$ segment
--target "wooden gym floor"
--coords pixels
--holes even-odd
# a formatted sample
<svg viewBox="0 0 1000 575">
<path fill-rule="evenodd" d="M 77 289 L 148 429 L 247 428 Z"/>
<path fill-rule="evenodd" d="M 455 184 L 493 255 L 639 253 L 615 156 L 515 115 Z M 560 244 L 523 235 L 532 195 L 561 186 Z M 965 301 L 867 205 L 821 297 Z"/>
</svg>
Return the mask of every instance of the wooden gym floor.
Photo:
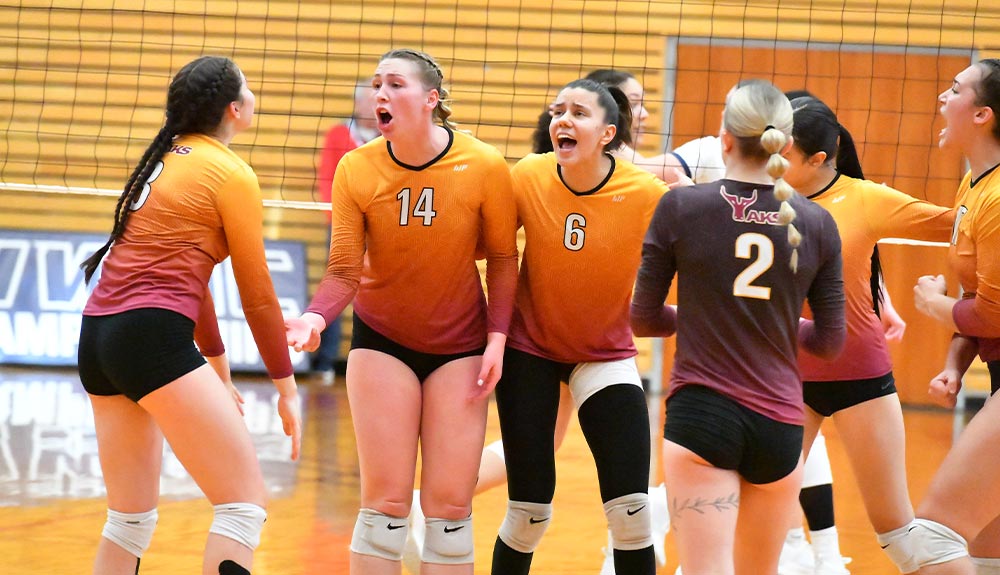
<svg viewBox="0 0 1000 575">
<path fill-rule="evenodd" d="M 90 407 L 74 370 L 0 367 L 0 575 L 89 573 L 106 513 Z M 254 575 L 319 575 L 347 573 L 349 542 L 358 506 L 358 474 L 350 414 L 342 378 L 332 387 L 320 387 L 318 378 L 300 377 L 304 408 L 305 429 L 301 462 L 288 461 L 289 448 L 273 406 L 273 387 L 256 376 L 237 376 L 237 384 L 246 399 L 247 423 L 255 442 L 272 497 L 268 519 L 255 560 Z M 598 574 L 607 535 L 593 462 L 575 419 L 557 459 L 558 482 L 553 523 L 536 553 L 532 572 L 540 574 Z M 163 496 L 159 509 L 160 519 L 153 542 L 142 563 L 142 575 L 198 574 L 204 538 L 212 518 L 210 506 L 167 448 L 161 480 Z M 837 521 L 843 553 L 854 560 L 848 567 L 853 574 L 888 575 L 897 573 L 875 542 L 835 428 L 824 427 L 833 468 Z M 918 502 L 962 421 L 943 411 L 911 409 L 906 410 L 907 458 L 911 496 Z M 488 574 L 493 543 L 505 509 L 506 491 L 499 487 L 475 499 L 476 574 Z M 671 536 L 667 536 L 668 563 L 657 572 L 672 575 L 677 565 Z M 495 408 L 491 405 L 487 442 L 500 437 Z M 650 414 L 661 419 L 662 397 L 649 394 Z"/>
</svg>

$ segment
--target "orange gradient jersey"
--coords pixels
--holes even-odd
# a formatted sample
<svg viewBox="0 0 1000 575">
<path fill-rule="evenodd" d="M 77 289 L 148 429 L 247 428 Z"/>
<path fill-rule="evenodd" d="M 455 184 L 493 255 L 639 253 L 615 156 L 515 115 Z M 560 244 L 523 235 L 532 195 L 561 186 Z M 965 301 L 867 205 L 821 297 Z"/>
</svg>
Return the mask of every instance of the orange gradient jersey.
<svg viewBox="0 0 1000 575">
<path fill-rule="evenodd" d="M 890 373 L 892 365 L 880 318 L 874 312 L 871 286 L 871 258 L 876 243 L 883 238 L 902 238 L 945 242 L 951 232 L 955 210 L 918 199 L 887 186 L 839 174 L 829 187 L 810 198 L 831 213 L 836 223 L 842 240 L 843 275 L 846 305 L 847 338 L 843 353 L 833 361 L 824 360 L 800 350 L 799 365 L 803 381 L 838 381 L 876 378 Z"/>
<path fill-rule="evenodd" d="M 465 134 L 449 131 L 451 141 L 444 151 L 424 166 L 407 166 L 393 157 L 389 143 L 382 136 L 345 155 L 335 173 L 332 194 L 332 241 L 326 273 L 307 311 L 321 314 L 329 325 L 353 298 L 355 314 L 376 331 L 402 345 L 423 353 L 442 354 L 466 352 L 485 345 L 487 332 L 508 333 L 517 275 L 516 214 L 509 169 L 503 156 L 495 148 Z M 487 263 L 486 283 L 490 298 L 488 307 L 476 261 L 476 246 L 481 235 Z"/>
<path fill-rule="evenodd" d="M 203 353 L 208 356 L 220 355 L 224 349 L 218 336 L 218 326 L 207 285 L 215 265 L 230 256 L 244 312 L 268 372 L 275 380 L 293 373 L 284 332 L 283 319 L 266 263 L 263 239 L 263 206 L 260 188 L 254 171 L 229 148 L 213 138 L 202 135 L 184 135 L 176 140 L 159 165 L 150 174 L 147 187 L 129 208 L 133 210 L 124 232 L 104 259 L 101 276 L 84 310 L 85 315 L 100 316 L 141 308 L 159 308 L 175 311 L 197 322 L 196 338 Z"/>
<path fill-rule="evenodd" d="M 973 182 L 970 173 L 966 174 L 958 191 L 956 199 L 957 216 L 949 253 L 950 268 L 956 272 L 964 293 L 963 299 L 954 307 L 953 318 L 961 334 L 978 338 L 979 353 L 984 362 L 1000 359 L 1000 169 L 995 167 Z"/>
<path fill-rule="evenodd" d="M 620 359 L 637 355 L 628 318 L 632 291 L 640 261 L 643 238 L 658 201 L 667 190 L 666 184 L 629 162 L 617 161 L 608 179 L 595 189 L 584 193 L 573 192 L 562 182 L 553 153 L 527 155 L 512 170 L 519 219 L 525 234 L 525 246 L 518 284 L 516 307 L 508 344 L 513 348 L 556 361 L 571 363 Z"/>
</svg>

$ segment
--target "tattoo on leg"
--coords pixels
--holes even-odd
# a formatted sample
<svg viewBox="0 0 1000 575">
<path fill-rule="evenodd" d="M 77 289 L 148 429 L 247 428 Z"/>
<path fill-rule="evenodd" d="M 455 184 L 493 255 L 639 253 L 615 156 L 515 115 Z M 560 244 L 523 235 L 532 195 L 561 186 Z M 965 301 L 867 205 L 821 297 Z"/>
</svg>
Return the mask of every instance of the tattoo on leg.
<svg viewBox="0 0 1000 575">
<path fill-rule="evenodd" d="M 705 514 L 706 510 L 712 509 L 721 512 L 731 509 L 738 509 L 739 505 L 739 494 L 734 492 L 726 496 L 722 496 L 711 499 L 706 499 L 701 497 L 693 498 L 688 498 L 682 501 L 676 498 L 672 499 L 670 512 L 672 522 L 679 520 L 685 511 L 693 511 L 701 515 Z"/>
</svg>

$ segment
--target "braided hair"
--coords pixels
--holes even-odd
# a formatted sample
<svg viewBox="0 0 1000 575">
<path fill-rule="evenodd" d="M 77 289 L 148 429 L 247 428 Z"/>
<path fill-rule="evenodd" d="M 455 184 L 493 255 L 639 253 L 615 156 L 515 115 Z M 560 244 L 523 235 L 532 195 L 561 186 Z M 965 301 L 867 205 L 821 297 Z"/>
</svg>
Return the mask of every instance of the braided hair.
<svg viewBox="0 0 1000 575">
<path fill-rule="evenodd" d="M 789 163 L 780 153 L 788 142 L 793 130 L 793 118 L 792 107 L 783 93 L 770 83 L 762 80 L 751 80 L 737 86 L 728 95 L 723 115 L 723 124 L 727 132 L 735 137 L 736 145 L 742 156 L 750 160 L 766 161 L 767 172 L 774 181 L 774 196 L 781 202 L 779 210 L 779 222 L 788 227 L 788 242 L 793 248 L 790 265 L 793 272 L 797 271 L 798 257 L 797 248 L 803 238 L 792 223 L 796 215 L 789 201 L 796 192 L 783 178 Z"/>
<path fill-rule="evenodd" d="M 429 54 L 411 49 L 394 49 L 384 54 L 379 58 L 379 62 L 389 59 L 404 59 L 415 63 L 419 66 L 421 83 L 426 90 L 437 89 L 439 96 L 437 104 L 433 112 L 435 117 L 445 126 L 452 130 L 457 129 L 457 124 L 448 118 L 453 114 L 450 105 L 449 92 L 443 85 L 444 76 L 441 67 Z"/>
<path fill-rule="evenodd" d="M 137 203 L 152 173 L 170 148 L 175 137 L 181 134 L 192 133 L 208 134 L 214 131 L 220 123 L 226 108 L 232 102 L 239 100 L 243 80 L 239 68 L 228 58 L 212 56 L 203 56 L 185 65 L 174 77 L 168 89 L 165 118 L 165 123 L 146 150 L 128 179 L 116 206 L 112 230 L 106 243 L 79 266 L 84 270 L 85 282 L 89 282 L 101 261 L 115 241 L 122 236 L 131 213 L 139 207 Z"/>
</svg>

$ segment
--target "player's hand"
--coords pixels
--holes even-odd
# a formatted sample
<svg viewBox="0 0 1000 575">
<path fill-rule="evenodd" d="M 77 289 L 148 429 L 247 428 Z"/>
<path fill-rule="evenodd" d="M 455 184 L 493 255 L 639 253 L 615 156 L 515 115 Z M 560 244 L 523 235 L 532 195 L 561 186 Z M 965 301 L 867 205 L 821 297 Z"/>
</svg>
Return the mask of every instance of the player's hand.
<svg viewBox="0 0 1000 575">
<path fill-rule="evenodd" d="M 482 399 L 489 396 L 496 386 L 502 374 L 503 361 L 506 338 L 504 334 L 493 332 L 488 335 L 488 342 L 482 358 L 482 366 L 477 379 L 476 386 L 468 398 L 473 401 Z"/>
<path fill-rule="evenodd" d="M 881 322 L 884 332 L 885 337 L 887 341 L 901 341 L 903 337 L 907 324 L 893 308 L 887 308 L 883 307 L 881 315 Z"/>
<path fill-rule="evenodd" d="M 325 322 L 322 317 L 317 314 L 307 312 L 298 318 L 293 318 L 285 319 L 286 336 L 288 345 L 298 352 L 303 351 L 314 352 L 319 346 L 322 332 L 325 328 Z"/>
<path fill-rule="evenodd" d="M 934 402 L 942 406 L 950 408 L 954 408 L 957 402 L 957 395 L 962 386 L 961 375 L 957 370 L 951 369 L 945 369 L 931 380 L 929 384 L 928 393 Z"/>
<path fill-rule="evenodd" d="M 301 409 L 299 397 L 296 390 L 280 392 L 277 402 L 277 408 L 279 416 L 282 421 L 283 432 L 292 439 L 292 447 L 291 458 L 293 461 L 299 459 L 301 440 Z"/>
<path fill-rule="evenodd" d="M 227 380 L 229 381 L 224 381 L 224 384 L 231 397 L 232 397 L 239 411 L 241 416 L 245 416 L 244 408 L 243 406 L 245 402 L 240 393 L 231 380 Z"/>
<path fill-rule="evenodd" d="M 677 168 L 673 168 L 673 172 L 676 176 L 676 180 L 668 183 L 668 188 L 672 190 L 679 187 L 691 186 L 696 183 L 685 173 L 683 169 Z"/>
<path fill-rule="evenodd" d="M 928 302 L 937 296 L 946 294 L 946 281 L 943 275 L 934 276 L 926 275 L 919 277 L 914 288 L 914 303 L 918 310 L 924 313 L 929 313 L 929 307 Z"/>
</svg>

